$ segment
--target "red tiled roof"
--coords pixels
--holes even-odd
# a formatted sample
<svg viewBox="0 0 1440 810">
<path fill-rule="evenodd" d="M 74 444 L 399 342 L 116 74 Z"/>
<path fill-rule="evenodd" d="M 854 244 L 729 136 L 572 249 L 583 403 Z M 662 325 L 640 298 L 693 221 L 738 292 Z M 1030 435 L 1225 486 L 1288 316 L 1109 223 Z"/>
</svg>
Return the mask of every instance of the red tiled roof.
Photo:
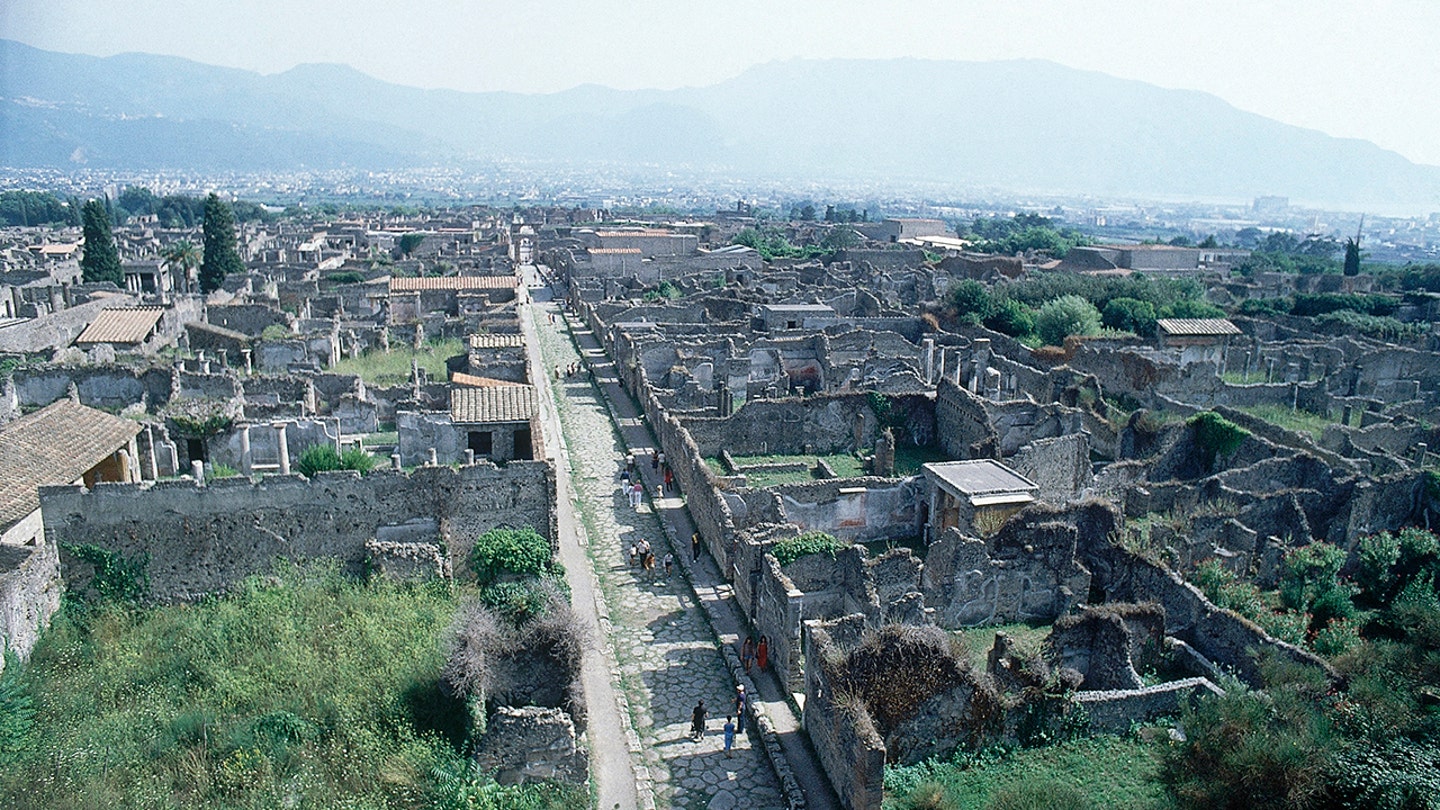
<svg viewBox="0 0 1440 810">
<path fill-rule="evenodd" d="M 43 485 L 63 485 L 73 483 L 103 459 L 126 445 L 142 429 L 139 423 L 83 406 L 68 399 L 62 399 L 37 412 L 0 427 L 0 529 L 6 529 L 40 507 L 36 488 Z"/>
</svg>

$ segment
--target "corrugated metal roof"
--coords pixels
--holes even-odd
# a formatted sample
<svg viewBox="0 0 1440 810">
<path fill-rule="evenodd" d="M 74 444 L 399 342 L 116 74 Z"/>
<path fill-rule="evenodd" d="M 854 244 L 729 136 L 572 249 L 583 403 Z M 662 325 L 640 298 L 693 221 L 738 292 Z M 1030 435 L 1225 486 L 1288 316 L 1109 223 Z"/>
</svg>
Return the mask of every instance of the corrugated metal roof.
<svg viewBox="0 0 1440 810">
<path fill-rule="evenodd" d="M 390 292 L 406 292 L 440 290 L 501 289 L 511 289 L 517 286 L 517 278 L 511 274 L 503 276 L 453 276 L 412 278 L 408 277 L 391 277 L 389 286 Z"/>
<path fill-rule="evenodd" d="M 517 334 L 476 333 L 469 336 L 469 344 L 471 348 L 479 349 L 492 348 L 506 348 L 521 347 L 525 346 L 523 335 Z"/>
<path fill-rule="evenodd" d="M 1156 324 L 1159 329 L 1169 335 L 1176 336 L 1213 336 L 1236 335 L 1242 334 L 1241 330 L 1231 322 L 1222 318 L 1213 319 L 1157 319 Z"/>
<path fill-rule="evenodd" d="M 502 386 L 453 388 L 450 393 L 451 417 L 453 422 L 469 424 L 530 421 L 538 411 L 534 387 L 529 385 Z"/>
<path fill-rule="evenodd" d="M 166 309 L 158 306 L 143 306 L 139 307 L 106 309 L 101 310 L 76 340 L 75 344 L 96 343 L 112 343 L 135 344 L 143 342 L 149 335 Z"/>
<path fill-rule="evenodd" d="M 987 459 L 971 460 L 923 464 L 923 468 L 926 473 L 952 490 L 972 499 L 1003 495 L 1034 492 L 1039 489 L 1038 485 L 998 461 Z"/>
<path fill-rule="evenodd" d="M 125 446 L 142 429 L 139 423 L 118 417 L 64 399 L 0 428 L 0 530 L 6 529 L 40 507 L 36 488 L 43 485 L 62 485 L 72 483 L 110 454 Z"/>
</svg>

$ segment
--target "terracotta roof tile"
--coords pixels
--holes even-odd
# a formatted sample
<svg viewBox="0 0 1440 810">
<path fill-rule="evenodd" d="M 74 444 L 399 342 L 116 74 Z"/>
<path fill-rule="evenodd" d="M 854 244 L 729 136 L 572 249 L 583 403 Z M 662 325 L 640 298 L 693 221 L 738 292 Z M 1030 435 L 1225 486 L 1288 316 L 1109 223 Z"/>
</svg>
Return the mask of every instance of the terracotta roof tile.
<svg viewBox="0 0 1440 810">
<path fill-rule="evenodd" d="M 457 372 L 452 374 L 451 381 L 454 385 L 469 387 L 490 387 L 513 386 L 525 386 L 522 383 Z"/>
<path fill-rule="evenodd" d="M 523 348 L 525 344 L 523 335 L 516 333 L 478 333 L 469 335 L 469 346 L 474 349 L 497 348 Z"/>
<path fill-rule="evenodd" d="M 0 427 L 0 529 L 5 529 L 40 507 L 36 488 L 43 485 L 63 485 L 72 483 L 107 456 L 124 446 L 142 429 L 139 423 L 118 417 L 63 399 L 41 410 Z"/>
<path fill-rule="evenodd" d="M 468 424 L 529 421 L 537 414 L 538 410 L 534 386 L 528 385 L 504 386 L 452 388 L 450 394 L 452 422 Z"/>
<path fill-rule="evenodd" d="M 390 293 L 439 290 L 512 289 L 518 285 L 517 278 L 511 274 L 503 276 L 454 276 L 410 278 L 406 277 L 391 277 L 389 287 Z"/>
<path fill-rule="evenodd" d="M 1211 319 L 1158 319 L 1156 323 L 1158 328 L 1165 333 L 1174 336 L 1214 336 L 1237 335 L 1242 334 L 1241 330 L 1231 322 L 1221 317 Z"/>
<path fill-rule="evenodd" d="M 114 343 L 135 344 L 143 342 L 150 334 L 165 311 L 165 307 L 154 306 L 102 309 L 74 342 L 78 344 L 97 343 Z"/>
</svg>

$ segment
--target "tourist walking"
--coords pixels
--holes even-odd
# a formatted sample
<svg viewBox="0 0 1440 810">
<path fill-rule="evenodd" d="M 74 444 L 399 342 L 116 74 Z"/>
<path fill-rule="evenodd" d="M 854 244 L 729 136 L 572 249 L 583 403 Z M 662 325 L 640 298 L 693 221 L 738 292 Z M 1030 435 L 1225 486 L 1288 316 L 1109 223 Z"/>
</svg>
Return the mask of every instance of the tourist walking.
<svg viewBox="0 0 1440 810">
<path fill-rule="evenodd" d="M 701 538 L 698 531 L 692 534 L 692 562 L 697 560 L 700 553 L 701 545 Z"/>
<path fill-rule="evenodd" d="M 756 649 L 756 661 L 759 668 L 762 672 L 766 670 L 768 665 L 768 655 L 769 649 L 768 636 L 762 634 Z"/>
<path fill-rule="evenodd" d="M 674 480 L 673 471 L 667 466 L 664 472 L 664 487 L 666 492 L 671 492 L 674 488 Z"/>
<path fill-rule="evenodd" d="M 747 636 L 742 643 L 741 652 L 742 665 L 748 675 L 755 660 L 755 646 L 752 638 Z"/>
<path fill-rule="evenodd" d="M 659 464 L 659 454 L 657 450 L 652 450 L 651 462 L 652 470 L 658 470 Z"/>
<path fill-rule="evenodd" d="M 748 699 L 744 684 L 737 685 L 736 695 L 734 699 L 734 711 L 737 721 L 737 729 L 740 733 L 744 733 L 746 711 Z"/>
<path fill-rule="evenodd" d="M 668 581 L 673 571 L 673 567 L 674 557 L 672 553 L 667 552 L 663 560 L 666 580 Z"/>
<path fill-rule="evenodd" d="M 730 756 L 734 744 L 737 727 L 728 715 L 723 728 L 724 738 L 724 749 L 726 758 Z"/>
<path fill-rule="evenodd" d="M 692 712 L 692 718 L 691 739 L 698 741 L 703 737 L 707 712 L 703 699 L 698 701 Z"/>
</svg>

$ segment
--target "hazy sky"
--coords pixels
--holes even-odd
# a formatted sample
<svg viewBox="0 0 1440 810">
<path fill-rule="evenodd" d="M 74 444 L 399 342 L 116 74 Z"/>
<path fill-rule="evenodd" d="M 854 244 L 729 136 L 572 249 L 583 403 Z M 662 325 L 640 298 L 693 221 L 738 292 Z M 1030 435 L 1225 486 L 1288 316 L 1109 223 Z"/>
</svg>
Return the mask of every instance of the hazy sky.
<svg viewBox="0 0 1440 810">
<path fill-rule="evenodd" d="M 974 59 L 1039 58 L 1168 87 L 1205 90 L 1247 110 L 1338 136 L 1365 138 L 1419 162 L 1440 165 L 1440 3 L 1435 0 L 969 0 L 714 0 L 707 2 L 640 0 L 340 0 L 0 0 L 0 35 L 42 48 L 99 55 L 135 51 L 178 55 L 209 63 L 275 73 L 305 62 L 342 62 L 388 82 L 425 87 L 546 92 L 590 82 L 621 88 L 704 85 L 730 77 L 757 63 L 798 57 Z"/>
</svg>

